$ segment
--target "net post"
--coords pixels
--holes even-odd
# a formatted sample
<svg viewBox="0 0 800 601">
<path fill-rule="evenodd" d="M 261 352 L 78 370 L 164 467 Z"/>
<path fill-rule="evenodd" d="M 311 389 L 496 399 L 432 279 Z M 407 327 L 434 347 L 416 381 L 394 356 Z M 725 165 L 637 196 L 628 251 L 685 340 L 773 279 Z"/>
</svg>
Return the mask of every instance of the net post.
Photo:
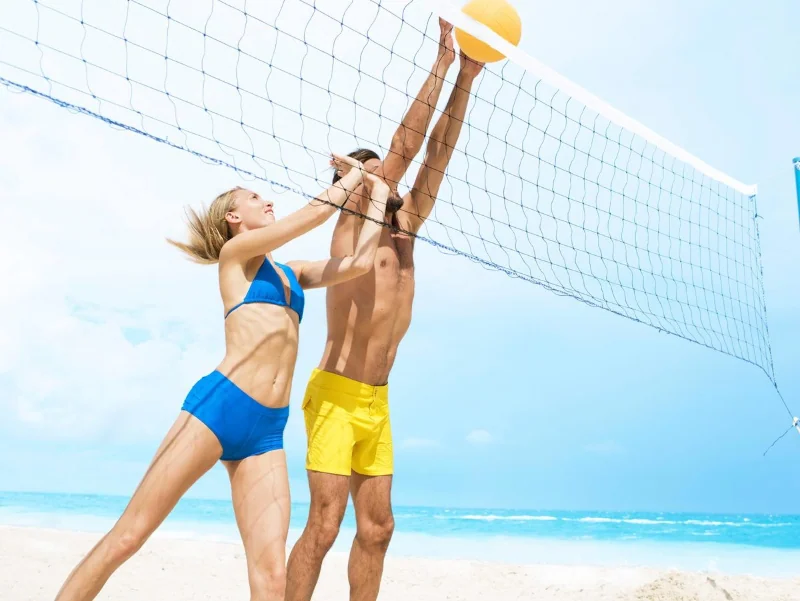
<svg viewBox="0 0 800 601">
<path fill-rule="evenodd" d="M 796 188 L 798 208 L 798 217 L 800 220 L 800 157 L 796 157 L 793 159 L 793 163 L 795 178 Z"/>
</svg>

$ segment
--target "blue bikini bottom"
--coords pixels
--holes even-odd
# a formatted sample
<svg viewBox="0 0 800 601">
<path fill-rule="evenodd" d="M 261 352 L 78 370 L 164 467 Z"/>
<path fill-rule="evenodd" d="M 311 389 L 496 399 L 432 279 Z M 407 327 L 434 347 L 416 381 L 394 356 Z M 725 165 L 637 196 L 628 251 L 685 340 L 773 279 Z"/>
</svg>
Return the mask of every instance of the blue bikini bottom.
<svg viewBox="0 0 800 601">
<path fill-rule="evenodd" d="M 197 381 L 186 397 L 182 409 L 193 415 L 202 422 L 215 434 L 222 446 L 222 460 L 235 461 L 283 448 L 283 433 L 289 416 L 289 407 L 269 408 L 257 402 L 219 371 L 215 371 Z"/>
</svg>

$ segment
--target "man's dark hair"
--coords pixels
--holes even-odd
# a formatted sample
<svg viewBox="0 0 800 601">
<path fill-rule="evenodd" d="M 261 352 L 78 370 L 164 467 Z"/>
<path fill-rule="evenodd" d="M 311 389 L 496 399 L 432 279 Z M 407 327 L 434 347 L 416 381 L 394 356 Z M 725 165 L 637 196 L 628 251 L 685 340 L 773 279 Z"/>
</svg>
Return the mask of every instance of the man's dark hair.
<svg viewBox="0 0 800 601">
<path fill-rule="evenodd" d="M 362 163 L 372 159 L 376 159 L 380 160 L 380 157 L 377 153 L 370 149 L 364 148 L 359 148 L 352 152 L 347 155 L 351 158 L 354 158 Z M 341 179 L 341 176 L 336 172 L 334 172 L 332 183 L 335 183 Z"/>
<path fill-rule="evenodd" d="M 346 155 L 363 163 L 372 159 L 380 160 L 380 156 L 373 150 L 366 148 L 359 148 Z M 390 194 L 387 201 L 386 214 L 393 215 L 403 207 L 403 199 L 393 190 Z M 335 171 L 332 184 L 342 179 Z"/>
</svg>

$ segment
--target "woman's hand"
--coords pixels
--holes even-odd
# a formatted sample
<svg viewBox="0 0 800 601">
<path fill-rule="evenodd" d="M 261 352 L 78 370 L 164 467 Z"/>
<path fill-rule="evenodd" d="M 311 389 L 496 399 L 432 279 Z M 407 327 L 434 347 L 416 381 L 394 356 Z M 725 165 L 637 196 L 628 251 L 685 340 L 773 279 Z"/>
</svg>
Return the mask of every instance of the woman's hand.
<svg viewBox="0 0 800 601">
<path fill-rule="evenodd" d="M 361 179 L 366 172 L 363 163 L 349 156 L 332 153 L 332 157 L 329 164 L 336 170 L 336 173 L 341 179 L 351 172 L 356 172 Z"/>
</svg>

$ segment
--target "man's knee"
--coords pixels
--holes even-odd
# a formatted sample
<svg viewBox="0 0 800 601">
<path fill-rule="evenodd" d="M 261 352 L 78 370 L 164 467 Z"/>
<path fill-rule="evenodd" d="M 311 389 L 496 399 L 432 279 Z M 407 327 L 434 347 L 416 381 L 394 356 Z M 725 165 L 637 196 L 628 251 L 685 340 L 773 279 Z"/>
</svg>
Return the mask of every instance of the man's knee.
<svg viewBox="0 0 800 601">
<path fill-rule="evenodd" d="M 253 568 L 250 573 L 251 601 L 272 601 L 278 599 L 283 599 L 286 587 L 286 569 L 283 562 L 274 561 L 265 563 Z"/>
<path fill-rule="evenodd" d="M 367 519 L 363 520 L 358 524 L 357 531 L 357 536 L 361 544 L 369 547 L 383 550 L 387 549 L 391 540 L 394 531 L 395 523 L 391 514 L 383 518 L 377 519 Z"/>
<path fill-rule="evenodd" d="M 333 514 L 323 514 L 314 519 L 309 520 L 307 531 L 310 540 L 316 553 L 324 555 L 330 550 L 339 534 L 341 518 Z"/>
</svg>

